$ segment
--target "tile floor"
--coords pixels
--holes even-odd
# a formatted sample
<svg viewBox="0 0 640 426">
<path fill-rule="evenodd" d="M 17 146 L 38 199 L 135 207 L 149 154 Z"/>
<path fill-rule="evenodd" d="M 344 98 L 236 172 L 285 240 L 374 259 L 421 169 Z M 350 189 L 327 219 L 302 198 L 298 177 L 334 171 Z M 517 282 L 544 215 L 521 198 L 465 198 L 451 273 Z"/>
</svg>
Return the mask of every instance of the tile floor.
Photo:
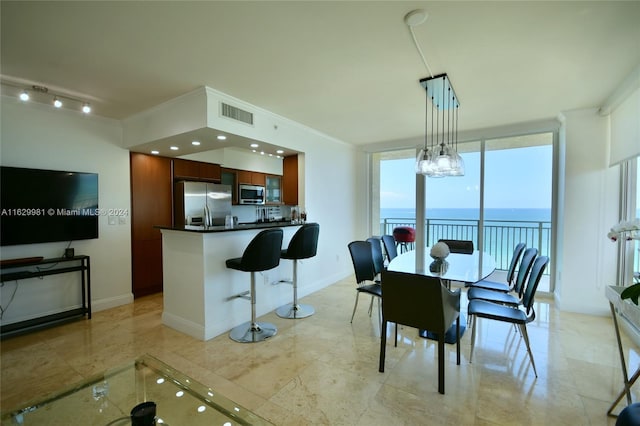
<svg viewBox="0 0 640 426">
<path fill-rule="evenodd" d="M 401 327 L 398 347 L 394 349 L 390 325 L 385 374 L 378 372 L 380 330 L 375 309 L 372 318 L 367 317 L 368 302 L 362 297 L 353 324 L 349 323 L 355 297 L 354 278 L 347 278 L 301 300 L 317 309 L 315 316 L 298 320 L 284 320 L 271 313 L 261 318 L 277 324 L 278 334 L 265 342 L 243 345 L 232 341 L 224 334 L 204 343 L 161 325 L 162 295 L 156 295 L 136 300 L 133 304 L 95 313 L 92 320 L 81 320 L 46 330 L 4 340 L 1 344 L 1 408 L 4 412 L 106 369 L 123 364 L 145 353 L 153 355 L 278 425 L 614 425 L 615 419 L 606 417 L 606 411 L 623 385 L 612 322 L 610 318 L 558 312 L 551 301 L 540 298 L 536 303 L 537 319 L 528 326 L 539 377 L 534 377 L 522 339 L 508 325 L 480 319 L 474 361 L 469 364 L 470 330 L 463 335 L 461 366 L 455 365 L 455 345 L 446 345 L 446 395 L 437 393 L 437 363 L 435 342 L 417 337 L 416 329 Z M 633 370 L 640 362 L 640 351 L 625 337 L 626 356 Z"/>
</svg>

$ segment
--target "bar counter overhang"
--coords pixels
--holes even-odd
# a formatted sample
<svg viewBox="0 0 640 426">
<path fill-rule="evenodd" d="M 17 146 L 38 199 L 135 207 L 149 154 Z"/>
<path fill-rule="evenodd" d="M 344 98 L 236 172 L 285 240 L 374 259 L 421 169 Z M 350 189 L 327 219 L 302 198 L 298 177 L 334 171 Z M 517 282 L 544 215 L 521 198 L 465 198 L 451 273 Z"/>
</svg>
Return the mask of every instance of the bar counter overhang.
<svg viewBox="0 0 640 426">
<path fill-rule="evenodd" d="M 162 231 L 163 285 L 163 324 L 200 340 L 209 340 L 250 319 L 250 302 L 237 296 L 248 291 L 250 287 L 250 274 L 228 269 L 225 262 L 229 258 L 241 257 L 248 244 L 261 230 L 276 227 L 284 230 L 283 245 L 285 249 L 300 225 L 287 222 L 269 222 L 237 225 L 232 229 L 227 229 L 223 226 L 203 227 L 157 227 Z M 257 276 L 256 293 L 256 315 L 261 316 L 291 301 L 291 285 L 274 285 L 281 280 L 291 279 L 292 267 L 289 260 L 281 260 L 280 265 Z"/>
</svg>

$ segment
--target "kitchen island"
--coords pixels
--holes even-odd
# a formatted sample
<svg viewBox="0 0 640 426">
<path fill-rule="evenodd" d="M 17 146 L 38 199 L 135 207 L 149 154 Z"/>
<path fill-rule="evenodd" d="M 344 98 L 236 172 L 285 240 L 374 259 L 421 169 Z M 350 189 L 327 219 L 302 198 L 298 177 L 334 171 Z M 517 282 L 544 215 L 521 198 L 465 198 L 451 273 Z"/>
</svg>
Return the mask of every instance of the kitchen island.
<svg viewBox="0 0 640 426">
<path fill-rule="evenodd" d="M 268 222 L 251 224 L 240 224 L 231 229 L 220 226 L 205 227 L 199 226 L 169 227 L 157 227 L 162 231 L 163 293 L 164 304 L 162 318 L 163 324 L 201 340 L 208 340 L 250 320 L 250 302 L 237 296 L 248 291 L 250 287 L 250 274 L 228 269 L 225 262 L 229 258 L 241 257 L 248 244 L 261 230 L 275 227 L 283 229 L 283 248 L 287 247 L 290 240 L 300 226 L 289 222 Z M 283 260 L 278 267 L 258 275 L 256 289 L 256 315 L 263 315 L 291 301 L 291 285 L 276 285 L 282 280 L 291 278 L 292 272 L 291 261 Z"/>
</svg>

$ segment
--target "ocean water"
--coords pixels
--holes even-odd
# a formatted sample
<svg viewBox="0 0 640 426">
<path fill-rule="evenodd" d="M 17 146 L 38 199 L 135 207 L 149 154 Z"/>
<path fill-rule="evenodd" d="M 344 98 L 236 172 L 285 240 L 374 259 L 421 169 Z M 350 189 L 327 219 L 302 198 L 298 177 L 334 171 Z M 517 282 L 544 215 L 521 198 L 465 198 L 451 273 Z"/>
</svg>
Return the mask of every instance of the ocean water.
<svg viewBox="0 0 640 426">
<path fill-rule="evenodd" d="M 485 211 L 485 220 L 500 221 L 551 221 L 551 210 L 543 208 L 510 208 L 506 209 L 494 208 L 487 208 Z M 465 219 L 474 220 L 479 218 L 479 209 L 437 208 L 431 209 L 427 208 L 427 219 Z M 415 218 L 416 214 L 415 208 L 380 208 L 380 219 L 392 219 Z"/>
</svg>

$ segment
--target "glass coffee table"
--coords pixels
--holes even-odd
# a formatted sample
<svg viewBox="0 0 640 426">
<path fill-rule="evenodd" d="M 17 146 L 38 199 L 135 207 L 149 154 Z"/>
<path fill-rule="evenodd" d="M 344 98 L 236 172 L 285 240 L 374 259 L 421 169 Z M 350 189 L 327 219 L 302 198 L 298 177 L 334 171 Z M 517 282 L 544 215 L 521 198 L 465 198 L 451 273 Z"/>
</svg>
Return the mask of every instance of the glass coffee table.
<svg viewBox="0 0 640 426">
<path fill-rule="evenodd" d="M 270 422 L 256 415 L 200 383 L 190 378 L 150 355 L 145 355 L 130 364 L 107 371 L 61 391 L 43 401 L 33 403 L 26 407 L 1 414 L 1 425 L 41 425 L 45 424 L 68 425 L 98 425 L 102 426 L 135 425 L 146 426 L 155 424 L 172 426 L 187 425 L 218 425 L 222 426 L 241 425 L 273 425 Z M 149 420 L 149 407 L 155 405 L 155 420 L 152 412 Z M 137 416 L 147 414 L 147 418 Z"/>
</svg>

